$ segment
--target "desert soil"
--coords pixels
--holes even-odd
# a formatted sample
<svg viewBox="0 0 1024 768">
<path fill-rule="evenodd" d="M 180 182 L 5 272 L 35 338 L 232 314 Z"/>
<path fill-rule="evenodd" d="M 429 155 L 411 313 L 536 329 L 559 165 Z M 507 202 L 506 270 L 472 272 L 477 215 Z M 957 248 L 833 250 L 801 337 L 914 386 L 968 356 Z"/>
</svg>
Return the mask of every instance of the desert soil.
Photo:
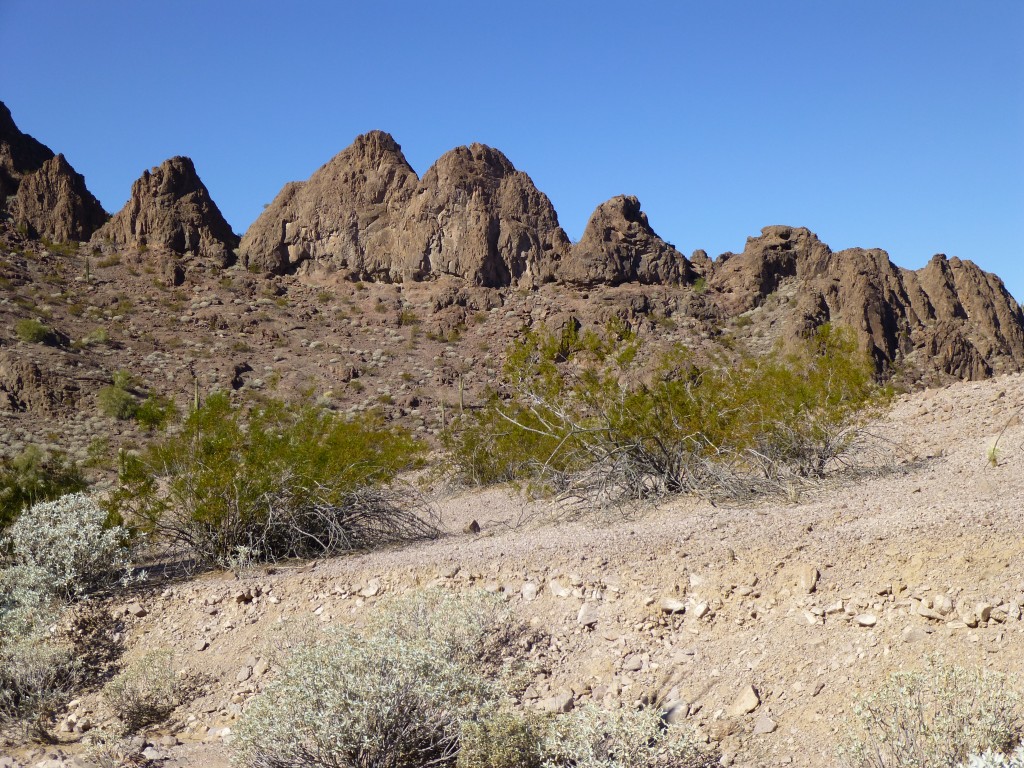
<svg viewBox="0 0 1024 768">
<path fill-rule="evenodd" d="M 893 671 L 921 668 L 931 654 L 951 663 L 1020 674 L 1024 665 L 1024 536 L 1024 428 L 1014 416 L 1024 404 L 1024 376 L 1012 375 L 900 396 L 876 430 L 890 441 L 898 462 L 892 471 L 803 493 L 796 499 L 723 506 L 685 497 L 633 516 L 594 513 L 574 522 L 552 522 L 544 504 L 530 504 L 505 489 L 435 494 L 434 505 L 448 534 L 437 540 L 382 551 L 243 573 L 209 573 L 169 584 L 156 584 L 111 605 L 145 615 L 126 615 L 127 662 L 155 649 L 170 649 L 181 666 L 208 677 L 205 695 L 178 710 L 171 725 L 148 735 L 148 755 L 166 766 L 228 766 L 236 720 L 250 698 L 270 681 L 288 642 L 307 627 L 358 623 L 375 603 L 419 587 L 502 592 L 516 612 L 551 637 L 537 650 L 549 674 L 539 676 L 530 689 L 528 705 L 549 707 L 592 700 L 610 706 L 631 706 L 660 682 L 698 732 L 721 752 L 723 765 L 815 767 L 838 765 L 835 748 L 849 729 L 856 698 L 877 689 Z M 98 695 L 77 701 L 58 747 L 13 751 L 7 765 L 58 765 L 82 760 L 73 721 L 102 723 L 106 715 Z M 759 702 L 753 711 L 739 714 L 732 705 L 752 685 Z M 995 467 L 987 462 L 987 450 L 1006 423 Z M 686 605 L 683 615 L 665 614 L 666 598 Z M 480 522 L 480 534 L 462 532 L 471 519 Z"/>
</svg>

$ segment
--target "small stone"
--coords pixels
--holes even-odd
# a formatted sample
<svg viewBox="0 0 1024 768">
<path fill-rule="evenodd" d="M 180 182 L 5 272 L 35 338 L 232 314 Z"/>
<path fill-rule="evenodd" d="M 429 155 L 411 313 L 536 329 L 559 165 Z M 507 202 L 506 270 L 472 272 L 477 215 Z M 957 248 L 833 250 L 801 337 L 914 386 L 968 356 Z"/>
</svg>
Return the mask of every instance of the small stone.
<svg viewBox="0 0 1024 768">
<path fill-rule="evenodd" d="M 236 676 L 236 681 L 240 683 L 246 682 L 251 678 L 253 671 L 252 667 L 246 666 L 241 669 Z"/>
<path fill-rule="evenodd" d="M 364 598 L 370 598 L 375 597 L 381 593 L 381 587 L 379 581 L 376 579 L 371 579 L 367 584 L 358 594 Z"/>
<path fill-rule="evenodd" d="M 857 615 L 854 620 L 860 627 L 872 627 L 876 625 L 877 621 L 877 617 L 875 615 L 866 613 Z"/>
<path fill-rule="evenodd" d="M 671 614 L 684 613 L 686 609 L 685 603 L 677 599 L 669 597 L 663 597 L 660 602 L 659 605 L 661 612 Z"/>
<path fill-rule="evenodd" d="M 760 699 L 755 689 L 751 686 L 746 686 L 740 690 L 731 706 L 726 710 L 726 714 L 732 717 L 738 717 L 754 711 L 760 704 Z"/>
<path fill-rule="evenodd" d="M 675 702 L 669 702 L 666 708 L 663 718 L 667 724 L 681 723 L 689 716 L 690 710 L 689 702 L 684 701 L 679 701 Z"/>
<path fill-rule="evenodd" d="M 264 658 L 260 658 L 253 667 L 253 675 L 257 677 L 261 677 L 269 671 L 270 665 L 268 661 Z"/>
<path fill-rule="evenodd" d="M 918 615 L 931 620 L 942 621 L 944 618 L 943 614 L 931 608 L 927 607 L 923 601 L 918 607 L 917 611 Z"/>
<path fill-rule="evenodd" d="M 929 632 L 927 629 L 920 627 L 908 627 L 903 633 L 903 641 L 909 643 L 916 643 L 924 641 L 928 638 Z"/>
<path fill-rule="evenodd" d="M 599 617 L 598 612 L 598 607 L 596 604 L 587 602 L 582 605 L 577 617 L 577 622 L 584 627 L 594 627 L 598 622 Z"/>
<path fill-rule="evenodd" d="M 201 652 L 207 649 L 210 645 L 208 641 L 204 639 L 200 639 L 194 644 L 193 648 L 195 652 Z"/>
<path fill-rule="evenodd" d="M 818 569 L 808 564 L 801 564 L 796 567 L 796 585 L 803 593 L 810 594 L 814 592 L 820 575 Z"/>
<path fill-rule="evenodd" d="M 975 612 L 979 622 L 988 622 L 994 609 L 993 606 L 987 603 L 978 603 L 975 608 Z"/>
<path fill-rule="evenodd" d="M 692 608 L 692 615 L 698 619 L 702 619 L 710 613 L 710 605 L 706 602 L 701 602 Z"/>
<path fill-rule="evenodd" d="M 643 667 L 643 658 L 638 654 L 633 654 L 625 659 L 622 669 L 627 672 L 639 672 Z"/>
<path fill-rule="evenodd" d="M 527 582 L 522 585 L 521 592 L 522 596 L 525 601 L 530 602 L 536 599 L 538 595 L 539 588 L 537 584 L 533 582 Z"/>
<path fill-rule="evenodd" d="M 539 708 L 545 711 L 555 713 L 566 713 L 570 711 L 574 708 L 574 697 L 572 693 L 568 692 L 564 692 L 553 696 L 543 700 L 538 704 Z"/>
<path fill-rule="evenodd" d="M 773 733 L 778 728 L 777 723 L 765 714 L 761 713 L 755 720 L 753 728 L 753 734 L 758 735 L 764 735 Z"/>
<path fill-rule="evenodd" d="M 481 531 L 481 527 L 478 522 L 474 519 L 468 524 L 464 528 L 464 533 L 469 534 L 479 534 Z"/>
<path fill-rule="evenodd" d="M 125 613 L 132 616 L 139 618 L 145 617 L 149 612 L 137 602 L 133 602 L 125 607 Z"/>
<path fill-rule="evenodd" d="M 718 742 L 723 741 L 740 730 L 740 724 L 730 716 L 713 721 L 708 727 L 708 735 L 711 740 Z"/>
<path fill-rule="evenodd" d="M 572 594 L 570 590 L 564 586 L 557 580 L 551 580 L 548 585 L 549 589 L 553 595 L 558 598 L 564 598 L 568 597 Z"/>
</svg>

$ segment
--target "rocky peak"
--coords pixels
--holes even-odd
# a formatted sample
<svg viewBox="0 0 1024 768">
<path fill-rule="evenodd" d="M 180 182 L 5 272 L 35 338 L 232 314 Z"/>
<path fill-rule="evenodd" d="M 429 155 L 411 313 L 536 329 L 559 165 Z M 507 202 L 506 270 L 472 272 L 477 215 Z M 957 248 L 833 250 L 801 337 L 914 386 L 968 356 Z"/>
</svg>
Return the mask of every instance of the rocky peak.
<svg viewBox="0 0 1024 768">
<path fill-rule="evenodd" d="M 17 224 L 26 224 L 34 236 L 45 237 L 58 242 L 87 240 L 107 219 L 107 215 L 99 202 L 86 187 L 84 177 L 76 172 L 61 153 L 44 162 L 38 170 L 23 176 L 11 208 L 12 215 Z"/>
<path fill-rule="evenodd" d="M 186 254 L 215 259 L 224 265 L 230 263 L 239 240 L 223 217 L 197 173 L 191 158 L 176 156 L 146 172 L 132 185 L 131 196 L 125 207 L 96 233 L 95 238 L 108 240 L 119 245 L 144 246 L 165 249 L 180 255 Z"/>
<path fill-rule="evenodd" d="M 559 225 L 557 215 L 549 199 L 538 190 L 528 175 L 516 169 L 503 153 L 486 145 L 474 144 L 454 149 L 442 156 L 424 175 L 409 205 L 403 224 L 397 269 L 406 278 L 419 279 L 436 274 L 451 274 L 480 286 L 497 287 L 522 283 L 533 285 L 553 279 L 556 266 L 569 249 L 569 240 Z"/>
<path fill-rule="evenodd" d="M 26 174 L 38 170 L 45 162 L 53 157 L 54 153 L 46 146 L 32 137 L 20 131 L 14 121 L 9 108 L 0 101 L 0 204 L 6 198 L 16 193 L 21 178 Z"/>
<path fill-rule="evenodd" d="M 573 246 L 571 258 L 567 259 L 559 273 L 559 277 L 569 283 L 584 286 L 603 284 L 612 286 L 627 282 L 638 282 L 648 284 L 680 284 L 688 282 L 693 274 L 690 265 L 683 255 L 654 232 L 636 197 L 619 195 L 599 205 L 592 215 L 580 241 Z"/>
<path fill-rule="evenodd" d="M 308 258 L 361 279 L 389 279 L 397 241 L 396 226 L 419 180 L 395 139 L 383 131 L 371 131 L 356 138 L 353 143 L 323 166 L 307 181 L 288 183 L 246 232 L 239 248 L 246 263 L 265 272 L 282 274 Z"/>
</svg>

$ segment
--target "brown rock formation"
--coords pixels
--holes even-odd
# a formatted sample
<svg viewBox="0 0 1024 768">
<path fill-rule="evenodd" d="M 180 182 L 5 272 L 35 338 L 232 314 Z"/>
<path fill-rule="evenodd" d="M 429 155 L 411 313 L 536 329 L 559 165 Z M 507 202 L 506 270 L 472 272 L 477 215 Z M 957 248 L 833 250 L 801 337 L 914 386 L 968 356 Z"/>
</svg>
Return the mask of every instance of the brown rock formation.
<svg viewBox="0 0 1024 768">
<path fill-rule="evenodd" d="M 451 274 L 480 286 L 497 287 L 523 283 L 533 285 L 553 279 L 558 263 L 569 248 L 569 240 L 559 225 L 556 213 L 548 198 L 536 188 L 529 176 L 517 170 L 501 152 L 485 145 L 475 144 L 467 147 L 459 147 L 443 155 L 426 173 L 417 188 L 404 217 L 393 271 L 415 280 L 438 274 Z"/>
<path fill-rule="evenodd" d="M 306 181 L 288 184 L 243 237 L 240 249 L 247 263 L 265 271 L 281 274 L 307 259 L 350 274 L 353 278 L 391 281 L 418 280 L 449 273 L 477 285 L 495 287 L 525 282 L 533 285 L 553 277 L 553 266 L 569 248 L 550 201 L 498 151 L 479 144 L 458 148 L 442 156 L 419 181 L 392 136 L 378 131 L 364 134 Z"/>
<path fill-rule="evenodd" d="M 86 240 L 108 217 L 101 205 L 86 187 L 84 178 L 76 172 L 62 155 L 56 155 L 46 146 L 18 129 L 6 105 L 0 102 L 0 202 L 10 199 L 5 207 L 17 226 L 27 227 L 31 236 L 48 238 L 57 241 Z"/>
<path fill-rule="evenodd" d="M 984 272 L 972 263 L 938 256 L 920 271 L 903 270 L 892 264 L 885 250 L 853 248 L 834 253 L 807 229 L 775 226 L 763 228 L 761 237 L 749 238 L 742 254 L 725 254 L 715 263 L 709 282 L 723 311 L 729 315 L 742 314 L 762 305 L 772 293 L 788 283 L 795 298 L 788 321 L 788 333 L 802 333 L 827 321 L 851 327 L 882 369 L 923 348 L 939 370 L 957 377 L 980 378 L 999 368 L 1016 371 L 1024 362 L 1024 314 L 996 276 Z"/>
<path fill-rule="evenodd" d="M 23 177 L 11 208 L 14 220 L 19 224 L 26 224 L 34 236 L 45 237 L 58 242 L 87 240 L 107 219 L 107 215 L 99 202 L 86 187 L 84 177 L 76 172 L 61 153 L 44 162 L 38 170 Z"/>
<path fill-rule="evenodd" d="M 397 225 L 419 180 L 395 140 L 387 133 L 374 131 L 358 137 L 353 144 L 323 166 L 307 181 L 287 184 L 241 239 L 240 251 L 247 264 L 266 272 L 282 274 L 307 258 L 350 273 L 359 279 L 389 279 L 393 259 L 397 249 Z"/>
<path fill-rule="evenodd" d="M 26 174 L 36 171 L 48 160 L 54 156 L 53 152 L 40 142 L 19 130 L 13 120 L 11 113 L 4 103 L 0 101 L 0 200 L 15 194 L 21 179 Z"/>
<path fill-rule="evenodd" d="M 579 286 L 616 285 L 627 282 L 637 282 L 647 284 L 682 284 L 690 281 L 693 275 L 690 264 L 682 254 L 657 235 L 650 226 L 646 215 L 641 209 L 639 200 L 632 196 L 618 196 L 598 206 L 592 215 L 580 241 L 573 246 L 571 256 L 563 263 L 558 278 Z"/>
<path fill-rule="evenodd" d="M 144 173 L 132 186 L 131 197 L 123 209 L 95 233 L 94 239 L 104 239 L 120 245 L 156 247 L 166 249 L 178 254 L 187 254 L 214 259 L 225 265 L 233 261 L 233 250 L 238 244 L 238 238 L 231 230 L 197 174 L 190 158 L 177 156 Z"/>
<path fill-rule="evenodd" d="M 51 372 L 37 362 L 25 358 L 12 351 L 0 352 L 0 403 L 6 410 L 51 413 L 72 407 L 76 402 L 78 395 L 78 386 L 65 377 Z"/>
</svg>

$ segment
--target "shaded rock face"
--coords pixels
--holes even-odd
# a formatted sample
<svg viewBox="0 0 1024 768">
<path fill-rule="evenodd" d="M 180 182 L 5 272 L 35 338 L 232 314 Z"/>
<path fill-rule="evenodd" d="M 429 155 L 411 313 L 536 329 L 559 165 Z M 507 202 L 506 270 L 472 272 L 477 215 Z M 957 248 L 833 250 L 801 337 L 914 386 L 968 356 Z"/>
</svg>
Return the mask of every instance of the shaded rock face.
<svg viewBox="0 0 1024 768">
<path fill-rule="evenodd" d="M 380 130 L 358 136 L 353 144 L 324 165 L 307 181 L 288 184 L 248 230 L 241 241 L 240 250 L 247 264 L 261 271 L 283 274 L 308 258 L 349 273 L 358 279 L 390 279 L 392 262 L 397 249 L 397 230 L 406 206 L 418 183 L 418 178 L 392 137 Z"/>
<path fill-rule="evenodd" d="M 682 284 L 691 281 L 695 275 L 685 257 L 656 234 L 651 227 L 638 199 L 632 196 L 618 196 L 598 206 L 592 215 L 580 241 L 573 246 L 571 254 L 559 270 L 559 278 L 572 284 L 587 287 L 601 284 L 613 286 L 628 282 L 637 282 L 645 284 Z"/>
<path fill-rule="evenodd" d="M 532 286 L 553 279 L 558 263 L 569 250 L 569 240 L 559 225 L 557 215 L 549 199 L 536 188 L 529 176 L 517 170 L 501 152 L 480 143 L 446 152 L 424 175 L 408 207 L 402 224 L 396 268 L 403 276 L 417 279 L 438 274 L 455 275 L 479 286 L 498 287 L 524 283 Z"/>
<path fill-rule="evenodd" d="M 308 260 L 339 270 L 354 278 L 388 281 L 419 280 L 446 274 L 457 276 L 475 285 L 494 287 L 523 283 L 535 284 L 553 278 L 554 266 L 568 250 L 569 243 L 550 201 L 501 152 L 479 144 L 458 148 L 442 156 L 419 180 L 391 135 L 378 131 L 364 134 L 306 181 L 287 185 L 244 236 L 240 248 L 246 263 L 264 271 L 281 274 Z"/>
<path fill-rule="evenodd" d="M 11 208 L 13 218 L 18 223 L 27 224 L 33 236 L 44 237 L 58 242 L 87 240 L 107 219 L 107 215 L 99 202 L 86 187 L 84 177 L 76 172 L 61 153 L 46 161 L 36 172 L 23 176 Z"/>
<path fill-rule="evenodd" d="M 31 236 L 48 238 L 56 241 L 87 240 L 108 216 L 98 201 L 87 189 L 83 177 L 74 170 L 63 155 L 56 155 L 46 146 L 18 129 L 6 105 L 0 102 L 0 200 L 17 225 L 27 227 Z"/>
<path fill-rule="evenodd" d="M 29 135 L 23 133 L 18 129 L 8 108 L 4 103 L 0 101 L 0 201 L 16 193 L 21 179 L 25 174 L 33 172 L 42 167 L 43 163 L 52 158 L 54 154 L 49 148 Z"/>
<path fill-rule="evenodd" d="M 225 265 L 233 261 L 233 250 L 238 244 L 238 239 L 211 198 L 189 158 L 177 156 L 144 173 L 132 186 L 131 196 L 125 207 L 111 218 L 93 237 L 98 240 L 108 240 L 118 245 L 157 247 L 182 255 L 191 255 L 214 259 Z"/>
<path fill-rule="evenodd" d="M 0 352 L 0 404 L 7 410 L 52 413 L 74 407 L 78 396 L 78 387 L 66 377 L 57 375 L 43 368 L 37 363 L 10 351 Z"/>
<path fill-rule="evenodd" d="M 772 293 L 788 282 L 796 289 L 785 335 L 802 334 L 827 321 L 853 328 L 862 346 L 872 354 L 879 369 L 885 369 L 919 349 L 932 358 L 939 371 L 961 378 L 981 378 L 992 374 L 997 358 L 1005 370 L 1018 370 L 1024 363 L 1024 314 L 998 278 L 967 262 L 938 255 L 916 272 L 895 267 L 884 250 L 853 248 L 834 253 L 807 229 L 775 226 L 764 228 L 760 237 L 749 238 L 742 254 L 724 254 L 714 263 L 709 284 L 716 290 L 716 298 L 726 315 L 737 315 L 761 306 Z"/>
</svg>

